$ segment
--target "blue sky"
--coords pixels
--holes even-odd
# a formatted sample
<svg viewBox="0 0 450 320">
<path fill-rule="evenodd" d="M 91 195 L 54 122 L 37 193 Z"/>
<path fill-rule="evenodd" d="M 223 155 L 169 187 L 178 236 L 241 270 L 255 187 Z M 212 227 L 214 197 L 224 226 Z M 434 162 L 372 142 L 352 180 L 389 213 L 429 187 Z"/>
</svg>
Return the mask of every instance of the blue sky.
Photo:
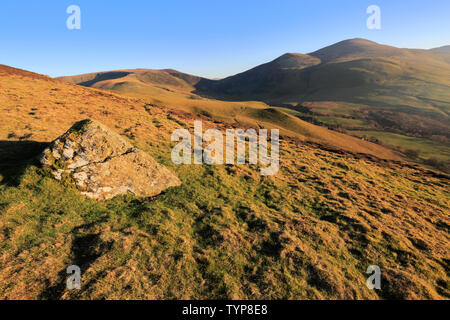
<svg viewBox="0 0 450 320">
<path fill-rule="evenodd" d="M 414 48 L 430 48 L 450 44 L 450 0 L 318 0 L 312 1 L 294 0 L 189 0 L 182 1 L 168 0 L 130 0 L 126 1 L 118 0 L 38 0 L 1 0 L 0 5 L 0 63 L 52 76 L 69 75 L 91 72 L 130 68 L 171 68 L 189 73 L 213 78 L 228 76 L 269 61 L 287 52 L 307 53 L 345 39 L 359 37 L 394 46 Z M 381 30 L 369 30 L 366 26 L 366 7 L 374 4 L 381 8 Z M 81 8 L 81 30 L 67 30 L 66 21 L 69 16 L 66 12 L 67 7 L 74 4 Z"/>
</svg>

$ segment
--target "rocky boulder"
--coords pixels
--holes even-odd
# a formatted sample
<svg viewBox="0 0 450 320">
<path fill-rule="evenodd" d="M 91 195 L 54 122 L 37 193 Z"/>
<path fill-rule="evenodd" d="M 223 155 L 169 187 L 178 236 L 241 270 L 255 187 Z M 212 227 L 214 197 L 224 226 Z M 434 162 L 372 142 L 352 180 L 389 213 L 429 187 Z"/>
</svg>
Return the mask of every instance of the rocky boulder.
<svg viewBox="0 0 450 320">
<path fill-rule="evenodd" d="M 115 196 L 126 193 L 131 193 L 141 197 L 148 197 L 157 195 L 167 188 L 180 185 L 180 180 L 170 171 L 165 167 L 159 164 L 148 154 L 134 147 L 125 139 L 98 122 L 88 119 L 76 123 L 65 133 L 54 141 L 45 149 L 40 158 L 41 165 L 50 170 L 55 179 L 73 181 L 79 190 L 88 197 L 103 200 L 111 199 Z"/>
</svg>

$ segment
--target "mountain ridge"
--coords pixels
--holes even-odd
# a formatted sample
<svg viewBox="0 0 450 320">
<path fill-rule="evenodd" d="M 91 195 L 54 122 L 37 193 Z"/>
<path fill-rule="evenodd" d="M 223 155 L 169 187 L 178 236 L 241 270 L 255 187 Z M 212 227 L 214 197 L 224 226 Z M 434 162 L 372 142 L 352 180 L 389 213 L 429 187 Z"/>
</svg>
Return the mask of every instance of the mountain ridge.
<svg viewBox="0 0 450 320">
<path fill-rule="evenodd" d="M 439 161 L 450 162 L 450 54 L 434 50 L 398 48 L 359 38 L 339 42 L 307 54 L 295 53 L 286 53 L 268 62 L 224 79 L 213 80 L 186 74 L 173 70 L 145 71 L 151 76 L 128 75 L 112 80 L 114 73 L 110 73 L 110 78 L 87 85 L 102 89 L 117 91 L 123 94 L 156 97 L 161 96 L 161 90 L 180 95 L 193 100 L 212 99 L 232 102 L 259 101 L 269 105 L 278 107 L 298 118 L 333 129 L 344 131 L 361 138 L 383 144 L 404 153 L 419 154 L 418 160 L 424 162 L 437 157 Z M 198 111 L 221 116 L 206 105 Z M 190 111 L 196 111 L 196 106 L 191 104 Z M 220 110 L 225 114 L 231 113 L 224 109 Z M 408 149 L 402 147 L 407 141 Z M 60 80 L 70 81 L 71 77 Z"/>
</svg>

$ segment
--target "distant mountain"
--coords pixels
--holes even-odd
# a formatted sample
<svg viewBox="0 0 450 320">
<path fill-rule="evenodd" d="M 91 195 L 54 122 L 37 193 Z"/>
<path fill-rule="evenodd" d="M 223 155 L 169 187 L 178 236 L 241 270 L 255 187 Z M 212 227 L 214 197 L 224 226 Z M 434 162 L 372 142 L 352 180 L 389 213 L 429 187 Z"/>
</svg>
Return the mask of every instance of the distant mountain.
<svg viewBox="0 0 450 320">
<path fill-rule="evenodd" d="M 61 77 L 56 78 L 62 81 L 83 86 L 131 93 L 144 93 L 153 88 L 157 87 L 162 87 L 166 89 L 175 89 L 192 90 L 194 87 L 202 78 L 180 72 L 170 69 L 161 70 L 141 69 L 135 69 L 131 70 L 123 70 L 92 73 L 74 76 Z"/>
<path fill-rule="evenodd" d="M 364 58 L 393 57 L 401 55 L 405 52 L 401 49 L 390 46 L 383 45 L 364 39 L 357 38 L 343 41 L 326 47 L 309 54 L 311 56 L 319 58 L 323 63 L 330 62 L 346 61 L 351 60 Z"/>
<path fill-rule="evenodd" d="M 450 54 L 450 45 L 446 45 L 448 46 L 437 47 L 439 48 L 430 49 L 433 51 L 439 52 L 448 53 Z"/>
<path fill-rule="evenodd" d="M 205 79 L 169 69 L 163 70 L 136 69 L 94 73 L 75 76 L 57 78 L 62 81 L 83 86 L 115 91 L 128 96 L 143 98 L 151 104 L 166 106 L 173 109 L 179 109 L 216 119 L 225 120 L 245 126 L 273 128 L 278 128 L 284 134 L 334 147 L 341 150 L 374 155 L 380 158 L 389 159 L 399 159 L 398 155 L 387 148 L 306 122 L 293 115 L 286 113 L 284 109 L 271 108 L 263 103 L 259 102 L 251 102 L 239 103 L 206 99 L 192 93 L 199 82 Z M 317 59 L 305 55 L 291 54 L 279 58 L 275 63 L 280 68 L 300 68 L 317 63 Z"/>
<path fill-rule="evenodd" d="M 236 105 L 221 104 L 216 100 L 240 102 L 259 101 L 276 107 L 304 122 L 288 125 L 289 129 L 300 133 L 305 127 L 305 121 L 340 131 L 391 147 L 422 162 L 437 158 L 446 162 L 450 162 L 450 54 L 445 53 L 446 47 L 431 50 L 403 49 L 377 43 L 363 39 L 349 39 L 326 47 L 308 54 L 287 53 L 269 62 L 224 79 L 212 80 L 186 74 L 173 70 L 151 70 L 145 69 L 113 71 L 59 78 L 64 81 L 85 86 L 116 91 L 133 96 L 150 98 L 155 102 L 177 107 L 192 112 L 210 115 L 217 118 L 236 121 L 245 114 L 252 119 L 252 124 L 263 119 L 266 123 L 279 124 L 280 117 L 275 121 L 272 113 L 255 112 L 251 107 L 244 112 Z"/>
<path fill-rule="evenodd" d="M 388 80 L 404 80 L 411 76 L 422 82 L 437 83 L 446 86 L 450 85 L 450 61 L 438 53 L 422 50 L 415 50 L 401 49 L 380 44 L 362 39 L 353 39 L 340 42 L 306 55 L 302 54 L 286 54 L 268 63 L 261 65 L 242 73 L 218 81 L 202 79 L 196 86 L 198 92 L 224 98 L 241 100 L 256 99 L 274 103 L 287 103 L 326 99 L 354 100 L 354 91 L 368 93 L 361 95 L 364 100 L 369 93 L 373 93 L 374 85 L 383 88 Z M 436 75 L 440 78 L 437 82 Z"/>
<path fill-rule="evenodd" d="M 358 128 L 364 125 L 366 129 L 386 130 L 421 137 L 439 136 L 443 139 L 450 139 L 449 121 L 450 109 L 450 55 L 428 50 L 402 49 L 362 39 L 351 39 L 334 44 L 309 54 L 286 54 L 270 62 L 233 76 L 217 81 L 203 79 L 196 84 L 197 93 L 214 98 L 230 100 L 259 100 L 274 105 L 290 106 L 296 110 L 320 113 L 323 116 L 331 116 L 349 119 L 359 119 Z M 335 108 L 326 110 L 321 106 L 330 101 L 335 103 Z M 348 129 L 355 128 L 356 122 L 342 126 Z"/>
</svg>

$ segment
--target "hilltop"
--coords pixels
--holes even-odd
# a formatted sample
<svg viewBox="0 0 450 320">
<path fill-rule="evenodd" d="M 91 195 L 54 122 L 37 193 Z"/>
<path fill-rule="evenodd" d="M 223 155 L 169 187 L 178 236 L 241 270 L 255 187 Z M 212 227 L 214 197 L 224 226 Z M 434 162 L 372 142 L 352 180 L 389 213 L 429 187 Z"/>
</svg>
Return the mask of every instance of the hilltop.
<svg viewBox="0 0 450 320">
<path fill-rule="evenodd" d="M 194 119 L 202 119 L 204 127 L 224 130 L 240 124 L 150 103 L 145 99 L 74 85 L 12 68 L 2 67 L 0 74 L 0 114 L 3 120 L 0 132 L 0 299 L 379 299 L 446 299 L 450 298 L 448 270 L 449 260 L 449 177 L 441 173 L 401 161 L 383 160 L 377 157 L 324 146 L 293 135 L 282 134 L 280 146 L 280 169 L 277 175 L 262 177 L 257 165 L 175 165 L 170 161 L 171 133 L 177 128 L 192 129 Z M 100 202 L 85 197 L 72 185 L 57 181 L 34 160 L 48 144 L 69 129 L 73 123 L 86 118 L 100 121 L 166 166 L 180 178 L 182 184 L 150 199 L 137 198 L 131 194 Z M 82 290 L 68 291 L 65 286 L 67 265 L 80 265 L 82 273 Z M 367 266 L 377 264 L 383 271 L 382 290 L 373 291 L 366 288 Z M 265 107 L 250 110 L 266 113 L 273 114 Z M 204 105 L 214 104 L 214 100 L 203 99 Z M 235 104 L 221 101 L 224 108 Z"/>
<path fill-rule="evenodd" d="M 156 87 L 177 89 L 192 90 L 194 87 L 202 78 L 179 72 L 171 69 L 163 70 L 137 69 L 132 70 L 124 70 L 104 72 L 86 74 L 75 76 L 59 77 L 58 79 L 66 82 L 89 87 L 119 91 L 130 91 L 138 93 L 150 89 L 149 86 L 152 85 Z"/>
<path fill-rule="evenodd" d="M 200 91 L 236 99 L 243 99 L 256 98 L 260 100 L 290 103 L 300 99 L 302 101 L 312 96 L 317 98 L 326 94 L 325 90 L 337 89 L 354 88 L 383 81 L 403 78 L 407 75 L 415 75 L 423 81 L 430 81 L 440 79 L 443 85 L 449 85 L 449 79 L 443 77 L 449 74 L 449 56 L 439 52 L 413 49 L 402 49 L 377 43 L 363 39 L 353 39 L 340 42 L 308 54 L 291 53 L 283 55 L 272 61 L 239 74 L 220 80 L 212 80 L 202 79 L 196 87 Z M 328 97 L 342 97 L 346 92 L 333 92 L 328 92 Z M 257 86 L 253 84 L 257 72 L 262 79 Z M 290 61 L 288 69 L 283 63 Z M 420 74 L 423 70 L 432 74 Z M 272 85 L 267 83 L 270 78 Z M 264 84 L 268 88 L 261 88 Z"/>
</svg>

